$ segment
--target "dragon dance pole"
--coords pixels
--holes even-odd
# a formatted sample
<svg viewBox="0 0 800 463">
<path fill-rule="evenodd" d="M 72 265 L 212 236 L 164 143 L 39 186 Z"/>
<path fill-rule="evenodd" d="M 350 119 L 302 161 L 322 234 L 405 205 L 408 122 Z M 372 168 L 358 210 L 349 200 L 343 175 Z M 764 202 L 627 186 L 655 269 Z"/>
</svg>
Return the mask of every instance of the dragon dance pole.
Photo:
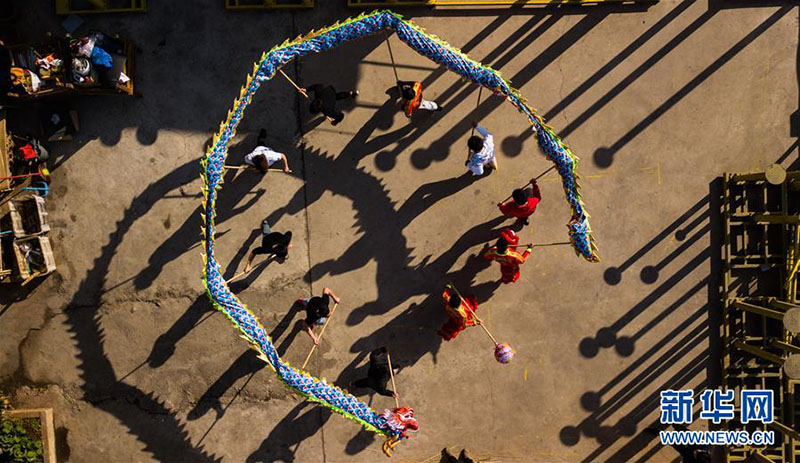
<svg viewBox="0 0 800 463">
<path fill-rule="evenodd" d="M 399 394 L 396 387 L 394 376 L 393 369 L 391 361 L 390 354 L 387 353 L 387 358 L 390 375 L 392 386 L 394 393 L 394 397 L 396 404 L 396 408 L 400 408 L 399 401 Z"/>
<path fill-rule="evenodd" d="M 337 301 L 331 311 L 330 315 L 327 319 L 321 330 L 318 338 L 318 342 L 321 342 L 323 336 L 325 331 L 335 312 L 338 305 Z M 315 351 L 318 344 L 314 344 L 302 365 L 301 369 L 305 369 L 307 364 Z"/>
</svg>

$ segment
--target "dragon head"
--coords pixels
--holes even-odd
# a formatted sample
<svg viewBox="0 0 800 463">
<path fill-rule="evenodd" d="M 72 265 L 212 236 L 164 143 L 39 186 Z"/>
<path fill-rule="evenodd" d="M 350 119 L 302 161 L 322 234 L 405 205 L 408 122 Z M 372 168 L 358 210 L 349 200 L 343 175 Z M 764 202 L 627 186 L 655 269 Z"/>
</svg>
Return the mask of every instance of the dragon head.
<svg viewBox="0 0 800 463">
<path fill-rule="evenodd" d="M 392 434 L 399 434 L 400 438 L 407 438 L 407 431 L 415 431 L 419 429 L 419 422 L 414 418 L 415 414 L 413 408 L 407 406 L 403 406 L 393 409 L 386 409 L 381 416 L 385 419 L 388 427 L 395 432 Z"/>
<path fill-rule="evenodd" d="M 412 407 L 403 406 L 393 409 L 385 409 L 381 416 L 386 422 L 387 426 L 391 431 L 391 435 L 383 445 L 383 450 L 386 455 L 391 457 L 394 449 L 401 440 L 407 437 L 407 431 L 417 431 L 419 428 L 419 422 L 414 418 L 415 413 Z"/>
</svg>

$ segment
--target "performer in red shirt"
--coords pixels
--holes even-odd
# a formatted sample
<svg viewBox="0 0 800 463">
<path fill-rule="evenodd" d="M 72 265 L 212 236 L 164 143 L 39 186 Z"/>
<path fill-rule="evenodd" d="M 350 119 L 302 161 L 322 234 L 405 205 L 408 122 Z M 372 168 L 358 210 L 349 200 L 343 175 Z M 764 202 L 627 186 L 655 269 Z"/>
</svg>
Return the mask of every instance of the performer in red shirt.
<svg viewBox="0 0 800 463">
<path fill-rule="evenodd" d="M 519 242 L 519 237 L 510 228 L 506 228 L 501 232 L 501 236 L 494 247 L 486 248 L 484 255 L 485 259 L 491 261 L 499 261 L 501 268 L 501 281 L 506 284 L 516 282 L 520 275 L 520 265 L 526 261 L 532 251 L 532 247 L 530 244 L 524 253 L 520 254 L 512 249 L 511 246 L 516 246 Z"/>
<path fill-rule="evenodd" d="M 503 215 L 515 217 L 519 219 L 524 219 L 525 226 L 529 224 L 529 218 L 535 211 L 541 199 L 541 193 L 538 184 L 535 179 L 531 179 L 531 190 L 521 189 L 515 189 L 512 193 L 512 199 L 503 203 L 498 203 L 498 207 Z"/>
<path fill-rule="evenodd" d="M 416 110 L 438 111 L 442 111 L 442 106 L 435 102 L 423 99 L 422 86 L 420 82 L 414 81 L 396 81 L 400 90 L 402 99 L 402 105 L 405 115 L 410 118 Z"/>
<path fill-rule="evenodd" d="M 446 341 L 455 339 L 459 333 L 468 327 L 475 326 L 478 322 L 475 314 L 478 308 L 477 299 L 473 296 L 466 296 L 463 300 L 449 285 L 444 291 L 443 296 L 445 311 L 449 319 L 447 323 L 436 333 Z"/>
</svg>

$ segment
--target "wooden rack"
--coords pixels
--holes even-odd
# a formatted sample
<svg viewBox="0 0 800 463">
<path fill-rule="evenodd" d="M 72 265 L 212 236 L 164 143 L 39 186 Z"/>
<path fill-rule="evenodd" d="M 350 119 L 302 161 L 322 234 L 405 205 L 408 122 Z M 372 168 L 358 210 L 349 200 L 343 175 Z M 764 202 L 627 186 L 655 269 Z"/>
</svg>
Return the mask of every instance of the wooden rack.
<svg viewBox="0 0 800 463">
<path fill-rule="evenodd" d="M 750 431 L 757 429 L 775 431 L 776 442 L 772 445 L 759 447 L 730 447 L 726 453 L 726 462 L 748 461 L 800 463 L 800 435 L 794 430 L 800 423 L 800 391 L 798 374 L 789 367 L 791 357 L 800 354 L 800 342 L 797 337 L 800 327 L 800 307 L 797 300 L 796 266 L 800 241 L 798 226 L 800 215 L 800 172 L 788 172 L 779 183 L 765 173 L 727 174 L 723 175 L 723 273 L 722 277 L 723 311 L 722 341 L 723 355 L 723 386 L 733 390 L 738 398 L 740 389 L 772 389 L 775 395 L 775 423 L 764 426 L 745 426 Z M 725 423 L 729 430 L 744 429 L 739 422 L 731 420 Z"/>
<path fill-rule="evenodd" d="M 56 14 L 60 15 L 79 14 L 119 13 L 142 12 L 147 12 L 147 0 L 130 0 L 124 1 L 116 0 L 113 2 L 106 0 L 83 0 L 79 1 L 71 0 L 55 0 Z"/>
<path fill-rule="evenodd" d="M 314 0 L 225 0 L 225 9 L 232 10 L 282 9 L 314 8 Z"/>
</svg>

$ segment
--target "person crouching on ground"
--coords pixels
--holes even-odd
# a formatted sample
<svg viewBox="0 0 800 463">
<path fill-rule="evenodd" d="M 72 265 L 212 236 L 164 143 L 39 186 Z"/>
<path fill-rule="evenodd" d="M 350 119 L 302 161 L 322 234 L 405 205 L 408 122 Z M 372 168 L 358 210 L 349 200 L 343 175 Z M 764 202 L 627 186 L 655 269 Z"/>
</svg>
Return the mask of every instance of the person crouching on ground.
<svg viewBox="0 0 800 463">
<path fill-rule="evenodd" d="M 282 261 L 288 258 L 288 251 L 294 246 L 290 243 L 292 236 L 292 231 L 287 231 L 286 233 L 272 232 L 266 218 L 262 223 L 262 241 L 261 246 L 252 250 L 249 256 L 244 272 L 247 273 L 251 270 L 253 261 L 256 255 L 268 254 L 270 258 L 275 258 Z"/>
<path fill-rule="evenodd" d="M 390 375 L 388 359 L 388 352 L 386 347 L 381 347 L 374 350 L 370 353 L 370 357 L 367 378 L 363 378 L 350 383 L 353 388 L 371 388 L 379 394 L 389 397 L 397 397 L 397 393 L 386 388 L 387 384 L 390 379 Z"/>
<path fill-rule="evenodd" d="M 266 130 L 262 129 L 259 134 L 256 148 L 250 153 L 245 155 L 244 162 L 249 167 L 255 168 L 263 174 L 266 174 L 269 170 L 270 166 L 277 162 L 282 160 L 284 165 L 283 170 L 286 174 L 292 172 L 289 166 L 288 160 L 284 153 L 277 152 L 265 146 L 264 145 L 266 137 Z"/>
<path fill-rule="evenodd" d="M 409 119 L 417 109 L 428 111 L 442 111 L 442 107 L 438 103 L 423 99 L 422 86 L 420 82 L 412 81 L 396 81 L 402 97 L 402 106 L 405 114 Z"/>
<path fill-rule="evenodd" d="M 308 91 L 314 92 L 314 98 L 309 107 L 310 113 L 315 115 L 321 113 L 325 116 L 331 119 L 331 125 L 338 125 L 345 117 L 343 112 L 336 109 L 336 101 L 350 98 L 355 99 L 359 92 L 356 90 L 345 92 L 337 92 L 335 88 L 330 85 L 315 84 L 301 91 L 306 97 Z"/>
<path fill-rule="evenodd" d="M 330 314 L 330 299 L 332 299 L 338 304 L 340 300 L 329 288 L 325 287 L 321 296 L 313 297 L 309 299 L 300 299 L 299 302 L 305 306 L 306 314 L 304 321 L 307 333 L 315 345 L 319 345 L 319 339 L 314 333 L 313 329 L 315 325 L 323 326 Z"/>
</svg>

